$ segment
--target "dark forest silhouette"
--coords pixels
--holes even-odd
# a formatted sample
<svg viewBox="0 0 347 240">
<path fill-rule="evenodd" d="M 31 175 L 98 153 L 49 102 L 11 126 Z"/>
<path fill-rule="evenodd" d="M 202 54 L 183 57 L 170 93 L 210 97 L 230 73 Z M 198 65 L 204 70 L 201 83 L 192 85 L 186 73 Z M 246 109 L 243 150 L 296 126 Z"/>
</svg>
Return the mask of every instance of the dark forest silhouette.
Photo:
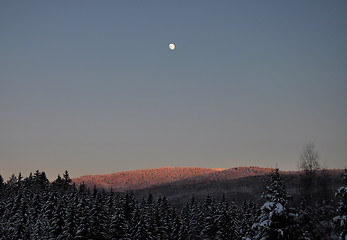
<svg viewBox="0 0 347 240">
<path fill-rule="evenodd" d="M 145 198 L 137 199 L 132 192 L 118 193 L 111 191 L 99 190 L 95 187 L 91 189 L 82 184 L 77 187 L 71 180 L 67 171 L 50 184 L 44 172 L 37 171 L 24 179 L 20 173 L 17 178 L 14 174 L 6 183 L 0 176 L 0 239 L 150 239 L 345 239 L 346 235 L 347 201 L 347 174 L 344 173 L 340 188 L 336 189 L 336 197 L 315 201 L 311 198 L 323 192 L 313 191 L 307 198 L 304 194 L 299 206 L 294 206 L 278 169 L 271 173 L 269 183 L 262 194 L 263 202 L 259 205 L 251 200 L 245 201 L 241 204 L 237 204 L 223 196 L 218 200 L 214 196 L 206 195 L 203 200 L 192 199 L 179 207 L 172 205 L 165 196 L 154 196 L 150 194 Z"/>
</svg>

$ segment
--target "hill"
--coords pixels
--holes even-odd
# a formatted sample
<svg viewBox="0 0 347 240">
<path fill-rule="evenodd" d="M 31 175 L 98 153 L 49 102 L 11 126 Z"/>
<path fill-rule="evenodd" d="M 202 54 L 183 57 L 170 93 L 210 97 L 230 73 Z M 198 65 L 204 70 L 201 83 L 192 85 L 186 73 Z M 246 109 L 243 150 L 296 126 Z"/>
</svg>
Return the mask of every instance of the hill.
<svg viewBox="0 0 347 240">
<path fill-rule="evenodd" d="M 137 190 L 157 186 L 168 184 L 174 184 L 177 186 L 194 184 L 215 181 L 223 181 L 236 179 L 251 176 L 269 174 L 273 169 L 269 168 L 251 167 L 240 167 L 227 169 L 209 168 L 187 167 L 163 167 L 165 168 L 148 169 L 129 171 L 113 173 L 114 174 L 96 175 L 87 175 L 72 179 L 77 185 L 84 183 L 89 187 L 96 185 L 97 188 L 103 188 L 107 190 L 111 188 L 115 191 Z"/>
<path fill-rule="evenodd" d="M 264 191 L 270 180 L 269 176 L 272 170 L 268 168 L 248 167 L 240 167 L 217 172 L 203 176 L 192 178 L 166 184 L 158 185 L 143 189 L 138 190 L 134 192 L 138 200 L 147 197 L 149 193 L 155 196 L 165 196 L 178 207 L 187 202 L 193 197 L 198 200 L 203 200 L 208 194 L 219 199 L 224 195 L 228 199 L 240 204 L 245 200 L 251 199 L 256 202 L 262 202 L 261 195 Z M 312 193 L 317 201 L 333 198 L 337 190 L 342 185 L 341 179 L 342 169 L 329 169 L 331 170 L 319 171 L 315 176 L 313 184 L 313 191 Z M 291 194 L 294 205 L 300 202 L 302 191 L 301 186 L 303 182 L 303 172 L 299 171 L 281 171 L 280 173 L 286 186 L 287 191 Z"/>
<path fill-rule="evenodd" d="M 99 175 L 87 175 L 72 179 L 77 185 L 81 184 L 84 182 L 87 186 L 92 187 L 95 185 L 99 188 L 103 188 L 107 190 L 111 188 L 115 191 L 119 191 L 134 190 L 151 187 L 152 186 L 165 184 L 181 180 L 203 175 L 210 174 L 224 170 L 225 169 L 215 169 L 192 167 L 165 167 L 161 168 L 151 169 L 146 169 L 130 171 L 119 172 L 111 174 Z"/>
<path fill-rule="evenodd" d="M 269 180 L 269 175 L 275 169 L 269 168 L 252 167 L 238 167 L 227 169 L 215 169 L 192 167 L 169 167 L 128 171 L 102 175 L 88 175 L 73 179 L 73 182 L 78 185 L 84 182 L 89 188 L 93 188 L 94 184 L 99 189 L 103 188 L 107 190 L 113 189 L 113 191 L 122 192 L 129 190 L 133 190 L 136 196 L 140 199 L 147 196 L 150 192 L 154 195 L 163 195 L 178 206 L 187 201 L 193 196 L 198 199 L 202 199 L 208 194 L 219 197 L 223 194 L 228 198 L 240 202 L 244 200 L 251 199 L 258 201 Z M 317 196 L 322 197 L 319 192 L 324 192 L 328 197 L 332 197 L 341 183 L 340 177 L 343 170 L 330 169 L 326 171 L 319 171 L 315 181 L 315 189 Z M 296 171 L 280 171 L 286 185 L 288 191 L 292 196 L 294 201 L 300 200 L 300 184 L 302 184 L 302 172 Z"/>
</svg>

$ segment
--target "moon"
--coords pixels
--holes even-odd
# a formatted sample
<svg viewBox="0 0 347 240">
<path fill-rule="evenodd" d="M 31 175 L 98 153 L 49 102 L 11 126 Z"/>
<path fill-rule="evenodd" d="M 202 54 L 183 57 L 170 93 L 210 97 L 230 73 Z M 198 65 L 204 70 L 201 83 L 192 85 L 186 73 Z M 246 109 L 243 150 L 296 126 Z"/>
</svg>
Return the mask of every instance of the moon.
<svg viewBox="0 0 347 240">
<path fill-rule="evenodd" d="M 175 48 L 175 45 L 172 43 L 169 44 L 169 49 L 172 50 L 176 49 Z"/>
</svg>

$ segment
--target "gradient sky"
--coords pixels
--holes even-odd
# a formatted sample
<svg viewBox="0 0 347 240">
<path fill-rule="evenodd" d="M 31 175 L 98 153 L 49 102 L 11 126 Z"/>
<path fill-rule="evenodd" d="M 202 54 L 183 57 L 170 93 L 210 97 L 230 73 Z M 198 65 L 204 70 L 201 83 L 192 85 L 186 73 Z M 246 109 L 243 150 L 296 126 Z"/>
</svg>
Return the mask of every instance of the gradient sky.
<svg viewBox="0 0 347 240">
<path fill-rule="evenodd" d="M 27 175 L 37 169 L 45 171 L 51 180 L 67 169 L 72 177 L 88 174 L 101 174 L 127 170 L 173 166 L 192 166 L 222 168 L 251 165 L 266 167 L 278 165 L 282 170 L 296 170 L 300 152 L 306 143 L 313 142 L 320 154 L 321 162 L 331 168 L 345 168 L 347 160 L 347 1 L 141 1 L 0 1 L 0 174 L 7 180 L 12 173 Z M 176 50 L 170 51 L 168 47 L 169 42 L 176 43 Z"/>
</svg>

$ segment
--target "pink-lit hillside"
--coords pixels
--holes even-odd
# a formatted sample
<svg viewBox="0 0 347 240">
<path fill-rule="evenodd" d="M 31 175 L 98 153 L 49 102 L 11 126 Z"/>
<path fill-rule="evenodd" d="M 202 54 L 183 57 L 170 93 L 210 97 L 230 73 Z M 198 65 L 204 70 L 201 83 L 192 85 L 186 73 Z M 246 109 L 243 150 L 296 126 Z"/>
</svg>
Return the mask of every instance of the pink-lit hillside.
<svg viewBox="0 0 347 240">
<path fill-rule="evenodd" d="M 212 168 L 214 169 L 193 167 L 165 167 L 163 168 L 149 169 L 129 171 L 102 175 L 88 175 L 73 179 L 73 181 L 78 185 L 84 182 L 87 186 L 92 187 L 95 185 L 99 188 L 112 189 L 116 191 L 135 190 L 169 183 L 178 184 L 192 184 L 207 181 L 220 181 L 236 179 L 244 177 L 268 174 L 274 169 L 269 168 L 249 167 L 242 167 L 226 169 L 220 169 Z"/>
</svg>

